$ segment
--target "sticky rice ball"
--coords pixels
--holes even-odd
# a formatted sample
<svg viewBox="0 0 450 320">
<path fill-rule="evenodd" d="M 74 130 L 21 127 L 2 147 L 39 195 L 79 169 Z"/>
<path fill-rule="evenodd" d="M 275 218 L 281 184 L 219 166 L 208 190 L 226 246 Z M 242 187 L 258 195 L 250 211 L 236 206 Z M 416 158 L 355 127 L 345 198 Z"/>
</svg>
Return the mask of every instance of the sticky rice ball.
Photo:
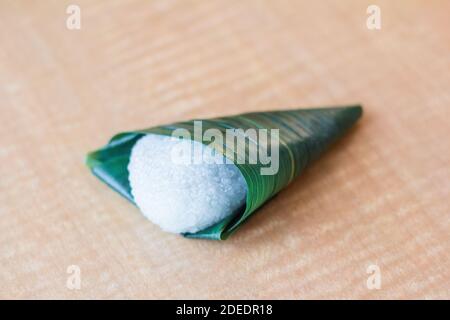
<svg viewBox="0 0 450 320">
<path fill-rule="evenodd" d="M 236 213 L 244 208 L 247 191 L 247 185 L 244 178 L 236 165 L 227 162 L 225 157 L 204 144 L 195 141 L 154 134 L 147 134 L 138 140 L 132 150 L 128 166 L 129 178 L 131 193 L 138 208 L 142 211 L 143 215 L 166 231 L 174 233 L 194 233 L 204 229 Z M 193 159 L 195 152 L 184 158 L 192 161 L 177 161 L 174 150 L 199 150 L 203 156 L 200 164 L 194 163 Z"/>
</svg>

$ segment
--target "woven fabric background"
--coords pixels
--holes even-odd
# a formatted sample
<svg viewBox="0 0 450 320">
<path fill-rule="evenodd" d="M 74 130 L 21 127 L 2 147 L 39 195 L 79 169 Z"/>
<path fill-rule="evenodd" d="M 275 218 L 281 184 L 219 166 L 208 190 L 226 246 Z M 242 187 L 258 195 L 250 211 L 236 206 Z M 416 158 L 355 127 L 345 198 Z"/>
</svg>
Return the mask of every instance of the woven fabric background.
<svg viewBox="0 0 450 320">
<path fill-rule="evenodd" d="M 231 1 L 74 1 L 81 7 L 81 30 L 66 29 L 67 7 L 72 1 L 0 1 L 0 275 L 0 298 L 450 298 L 450 26 L 448 1 L 263 1 L 257 0 Z M 104 144 L 114 133 L 187 119 L 217 116 L 249 111 L 346 104 L 362 103 L 366 112 L 356 128 L 226 242 L 190 240 L 163 232 L 142 217 L 138 210 L 94 178 L 84 165 L 85 153 Z M 366 8 L 373 3 L 381 8 L 381 30 L 368 30 Z M 71 291 L 67 286 L 67 268 L 73 264 L 81 269 L 81 289 Z M 368 269 L 373 264 L 381 271 L 381 289 L 367 289 Z"/>
</svg>

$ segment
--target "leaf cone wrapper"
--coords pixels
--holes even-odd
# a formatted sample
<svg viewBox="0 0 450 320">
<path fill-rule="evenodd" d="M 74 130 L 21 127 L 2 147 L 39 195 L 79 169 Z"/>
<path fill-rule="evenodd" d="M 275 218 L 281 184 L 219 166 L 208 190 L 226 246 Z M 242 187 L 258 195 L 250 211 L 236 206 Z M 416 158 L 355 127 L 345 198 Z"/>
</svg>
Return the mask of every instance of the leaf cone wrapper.
<svg viewBox="0 0 450 320">
<path fill-rule="evenodd" d="M 244 177 L 248 188 L 245 208 L 233 215 L 199 232 L 190 234 L 184 234 L 185 237 L 224 240 L 240 226 L 261 206 L 285 187 L 296 177 L 315 159 L 335 141 L 345 133 L 362 116 L 362 108 L 358 106 L 291 110 L 267 112 L 256 112 L 226 117 L 202 120 L 202 130 L 217 129 L 225 135 L 226 129 L 257 129 L 279 129 L 279 169 L 275 174 L 261 175 L 261 169 L 268 166 L 258 162 L 254 164 L 237 162 L 237 156 L 232 159 Z M 88 166 L 94 174 L 112 188 L 134 204 L 128 179 L 128 172 L 127 168 L 132 148 L 138 139 L 148 133 L 171 136 L 174 130 L 183 128 L 190 132 L 193 140 L 212 146 L 194 133 L 194 120 L 146 129 L 121 133 L 114 136 L 107 145 L 100 149 L 89 153 L 86 160 Z M 246 139 L 245 153 L 248 160 L 249 148 L 253 142 Z M 227 147 L 226 139 L 220 151 L 225 154 Z M 270 139 L 266 148 L 270 150 Z"/>
</svg>

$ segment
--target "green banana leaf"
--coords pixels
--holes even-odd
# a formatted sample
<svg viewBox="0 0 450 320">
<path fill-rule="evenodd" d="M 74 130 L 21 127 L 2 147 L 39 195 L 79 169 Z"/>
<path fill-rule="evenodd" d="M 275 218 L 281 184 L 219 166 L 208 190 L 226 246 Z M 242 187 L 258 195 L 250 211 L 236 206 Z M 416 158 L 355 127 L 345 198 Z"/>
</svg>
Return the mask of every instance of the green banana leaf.
<svg viewBox="0 0 450 320">
<path fill-rule="evenodd" d="M 331 144 L 345 133 L 362 115 L 362 106 L 356 106 L 291 110 L 267 112 L 257 112 L 206 120 L 202 120 L 203 129 L 215 128 L 224 133 L 226 129 L 279 129 L 279 168 L 278 173 L 271 175 L 260 175 L 260 168 L 265 166 L 261 164 L 240 164 L 235 161 L 235 165 L 239 168 L 247 184 L 248 189 L 245 208 L 236 214 L 221 221 L 212 226 L 193 234 L 183 234 L 187 237 L 224 240 L 240 226 L 261 206 L 285 187 Z M 194 140 L 207 144 L 201 139 L 196 138 L 193 131 L 194 120 L 146 129 L 117 134 L 102 148 L 92 152 L 87 155 L 86 163 L 94 174 L 112 188 L 130 201 L 134 203 L 129 184 L 127 168 L 132 147 L 140 137 L 148 133 L 158 134 L 170 136 L 175 129 L 180 128 L 188 129 Z M 225 152 L 227 145 L 220 150 Z M 250 146 L 246 145 L 246 154 Z"/>
</svg>

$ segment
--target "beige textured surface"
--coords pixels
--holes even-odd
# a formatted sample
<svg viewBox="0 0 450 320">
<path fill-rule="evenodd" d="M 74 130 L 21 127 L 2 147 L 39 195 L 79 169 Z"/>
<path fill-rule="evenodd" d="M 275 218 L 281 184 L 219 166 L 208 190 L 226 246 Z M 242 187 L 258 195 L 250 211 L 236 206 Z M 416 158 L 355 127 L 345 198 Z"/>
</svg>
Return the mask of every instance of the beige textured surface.
<svg viewBox="0 0 450 320">
<path fill-rule="evenodd" d="M 382 9 L 382 30 L 372 32 L 365 27 L 367 1 L 80 1 L 70 1 L 81 5 L 82 29 L 70 32 L 65 26 L 67 1 L 0 1 L 0 286 L 0 298 L 427 298 L 450 298 L 450 31 L 449 1 L 375 1 Z M 147 221 L 131 205 L 95 179 L 83 164 L 85 153 L 105 143 L 115 132 L 184 119 L 290 107 L 344 104 L 363 102 L 366 114 L 356 129 L 226 242 L 190 240 L 164 233 Z M 377 264 L 382 271 L 381 290 L 367 290 L 367 266 Z M 80 290 L 66 289 L 67 266 L 79 265 L 83 283 Z"/>
</svg>

